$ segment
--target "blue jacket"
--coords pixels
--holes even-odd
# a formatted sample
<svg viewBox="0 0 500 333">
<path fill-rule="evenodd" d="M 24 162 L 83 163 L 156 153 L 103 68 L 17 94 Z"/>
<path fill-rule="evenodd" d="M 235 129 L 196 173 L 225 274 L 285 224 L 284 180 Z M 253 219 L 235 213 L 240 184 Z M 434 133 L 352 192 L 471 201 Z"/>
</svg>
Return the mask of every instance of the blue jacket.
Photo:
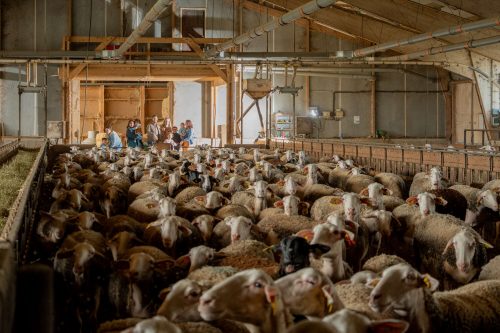
<svg viewBox="0 0 500 333">
<path fill-rule="evenodd" d="M 137 140 L 136 127 L 127 127 L 127 131 L 126 135 L 127 139 L 127 146 L 133 148 L 135 148 L 137 145 Z"/>
<path fill-rule="evenodd" d="M 119 150 L 123 147 L 122 144 L 121 140 L 119 136 L 115 131 L 111 131 L 111 132 L 108 136 L 109 145 L 110 149 L 114 149 Z"/>
<path fill-rule="evenodd" d="M 194 135 L 194 130 L 192 128 L 188 128 L 187 130 L 186 128 L 186 133 L 184 139 L 184 140 L 189 142 L 190 145 L 194 144 L 195 134 Z"/>
</svg>

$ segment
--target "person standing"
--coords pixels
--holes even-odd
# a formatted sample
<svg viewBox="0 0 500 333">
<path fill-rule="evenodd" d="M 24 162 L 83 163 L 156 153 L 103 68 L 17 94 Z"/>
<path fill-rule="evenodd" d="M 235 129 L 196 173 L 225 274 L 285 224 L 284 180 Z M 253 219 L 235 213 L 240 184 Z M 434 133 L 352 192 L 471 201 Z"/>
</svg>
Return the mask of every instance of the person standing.
<svg viewBox="0 0 500 333">
<path fill-rule="evenodd" d="M 137 138 L 135 122 L 134 120 L 129 120 L 126 131 L 127 145 L 128 147 L 132 148 L 136 148 L 137 146 Z"/>
<path fill-rule="evenodd" d="M 183 139 L 185 141 L 190 145 L 193 145 L 196 137 L 195 136 L 193 125 L 191 121 L 192 120 L 186 120 L 185 124 L 186 126 L 186 131 L 185 135 Z"/>
<path fill-rule="evenodd" d="M 161 130 L 159 125 L 158 122 L 158 116 L 154 115 L 156 116 L 153 116 L 152 121 L 147 127 L 148 143 L 149 147 L 157 143 L 159 139 L 161 134 Z"/>
<path fill-rule="evenodd" d="M 143 137 L 141 129 L 141 122 L 139 119 L 135 119 L 134 121 L 135 125 L 136 141 L 137 147 L 143 148 L 144 147 L 143 140 L 142 142 Z"/>
<path fill-rule="evenodd" d="M 177 132 L 178 128 L 175 126 L 173 127 L 172 128 L 171 139 L 171 143 L 173 147 L 176 151 L 179 151 L 180 149 L 180 144 L 182 141 L 182 139 L 179 133 Z"/>
<path fill-rule="evenodd" d="M 186 132 L 185 123 L 183 122 L 180 123 L 180 127 L 178 131 L 178 132 L 182 140 L 184 140 L 184 139 L 186 135 Z"/>
<path fill-rule="evenodd" d="M 172 132 L 172 127 L 171 120 L 168 116 L 167 118 L 165 118 L 163 126 L 161 128 L 161 134 L 160 141 L 162 142 L 168 139 L 169 139 L 170 135 Z"/>
<path fill-rule="evenodd" d="M 106 127 L 105 131 L 108 137 L 109 147 L 111 149 L 115 149 L 118 151 L 120 151 L 123 146 L 119 135 L 110 127 L 112 126 L 107 126 L 109 127 Z"/>
</svg>

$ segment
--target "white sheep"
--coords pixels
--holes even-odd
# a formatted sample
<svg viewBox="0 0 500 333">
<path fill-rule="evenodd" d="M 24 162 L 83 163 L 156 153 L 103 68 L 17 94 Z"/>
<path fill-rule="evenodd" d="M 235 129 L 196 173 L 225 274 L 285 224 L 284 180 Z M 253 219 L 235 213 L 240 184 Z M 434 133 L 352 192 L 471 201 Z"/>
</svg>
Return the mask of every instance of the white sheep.
<svg viewBox="0 0 500 333">
<path fill-rule="evenodd" d="M 427 333 L 432 331 L 473 333 L 478 332 L 498 332 L 498 319 L 500 315 L 500 281 L 495 280 L 475 282 L 451 291 L 431 293 L 438 288 L 439 281 L 428 275 L 423 275 L 409 265 L 399 264 L 389 268 L 384 271 L 381 279 L 371 293 L 370 298 L 370 307 L 381 314 L 388 308 L 394 308 L 399 315 L 403 316 L 412 324 L 412 328 L 419 332 Z"/>
</svg>

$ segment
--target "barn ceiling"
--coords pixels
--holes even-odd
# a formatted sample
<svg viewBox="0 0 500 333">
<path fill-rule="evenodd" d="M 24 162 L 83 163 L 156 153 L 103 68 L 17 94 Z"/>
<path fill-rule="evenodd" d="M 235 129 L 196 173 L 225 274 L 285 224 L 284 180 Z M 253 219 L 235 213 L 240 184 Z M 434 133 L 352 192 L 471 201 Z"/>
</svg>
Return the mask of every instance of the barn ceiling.
<svg viewBox="0 0 500 333">
<path fill-rule="evenodd" d="M 317 24 L 324 25 L 347 35 L 353 36 L 361 42 L 376 44 L 408 37 L 442 28 L 471 22 L 500 15 L 500 1 L 495 0 L 356 0 L 345 0 L 337 2 L 335 6 L 321 10 L 311 15 L 311 19 Z M 500 25 L 495 28 L 487 29 L 441 38 L 393 49 L 393 51 L 404 54 L 439 46 L 458 43 L 500 35 Z M 254 0 L 253 2 L 268 7 L 283 11 L 288 11 L 308 2 L 308 0 Z M 470 51 L 479 55 L 500 61 L 500 44 L 473 49 Z M 462 61 L 469 56 L 463 51 L 455 51 L 444 55 L 428 56 L 422 60 L 442 60 L 444 56 L 448 62 L 455 59 Z"/>
</svg>

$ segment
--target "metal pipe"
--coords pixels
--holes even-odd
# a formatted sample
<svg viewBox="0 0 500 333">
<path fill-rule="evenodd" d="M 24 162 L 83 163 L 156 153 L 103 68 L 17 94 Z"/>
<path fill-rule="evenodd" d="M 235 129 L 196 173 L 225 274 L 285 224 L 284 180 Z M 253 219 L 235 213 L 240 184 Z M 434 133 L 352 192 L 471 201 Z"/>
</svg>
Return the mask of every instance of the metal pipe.
<svg viewBox="0 0 500 333">
<path fill-rule="evenodd" d="M 115 56 L 120 57 L 137 42 L 138 39 L 145 34 L 150 27 L 166 9 L 172 2 L 172 0 L 158 0 L 151 8 L 145 16 L 141 22 L 122 45 L 116 51 Z"/>
<path fill-rule="evenodd" d="M 397 56 L 381 58 L 378 60 L 387 60 L 392 61 L 396 60 L 404 61 L 417 59 L 424 56 L 432 55 L 465 49 L 474 48 L 500 43 L 500 35 L 487 38 L 475 40 L 471 40 L 464 42 L 453 44 L 430 48 L 425 50 L 415 52 L 408 54 Z"/>
<path fill-rule="evenodd" d="M 496 17 L 490 18 L 469 23 L 440 29 L 431 32 L 427 32 L 404 39 L 401 39 L 380 44 L 364 48 L 358 49 L 354 51 L 354 56 L 359 57 L 394 48 L 417 43 L 435 38 L 458 34 L 466 32 L 498 26 L 500 26 L 500 17 Z"/>
<path fill-rule="evenodd" d="M 332 5 L 336 3 L 336 0 L 313 0 L 286 13 L 276 19 L 274 19 L 226 42 L 215 46 L 204 53 L 206 57 L 215 57 L 218 53 L 247 42 L 257 37 L 273 30 L 280 26 L 286 25 L 298 19 L 311 14 L 321 9 Z"/>
</svg>

